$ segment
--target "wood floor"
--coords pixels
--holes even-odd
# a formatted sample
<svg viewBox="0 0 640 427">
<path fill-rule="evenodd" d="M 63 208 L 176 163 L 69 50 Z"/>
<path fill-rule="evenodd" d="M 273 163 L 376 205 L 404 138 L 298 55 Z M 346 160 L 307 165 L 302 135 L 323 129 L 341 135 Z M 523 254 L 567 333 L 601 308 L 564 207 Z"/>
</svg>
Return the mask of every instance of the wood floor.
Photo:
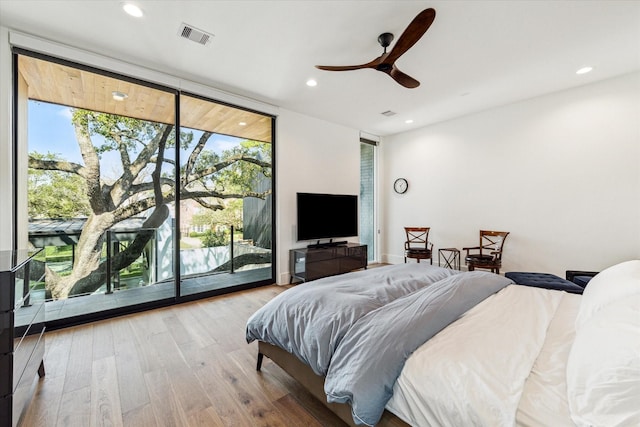
<svg viewBox="0 0 640 427">
<path fill-rule="evenodd" d="M 257 343 L 247 344 L 245 340 L 245 324 L 251 314 L 286 288 L 273 285 L 260 288 L 47 333 L 45 361 L 46 375 L 40 382 L 21 426 L 62 426 L 66 427 L 121 426 L 346 426 L 341 421 L 270 360 L 265 359 L 261 372 L 255 370 Z"/>
</svg>

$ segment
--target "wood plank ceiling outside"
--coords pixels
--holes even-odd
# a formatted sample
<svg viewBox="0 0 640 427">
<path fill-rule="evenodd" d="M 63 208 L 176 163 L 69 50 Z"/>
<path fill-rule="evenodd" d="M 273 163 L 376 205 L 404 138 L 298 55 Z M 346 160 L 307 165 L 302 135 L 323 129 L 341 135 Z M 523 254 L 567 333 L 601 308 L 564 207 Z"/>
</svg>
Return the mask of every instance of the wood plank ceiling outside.
<svg viewBox="0 0 640 427">
<path fill-rule="evenodd" d="M 174 124 L 174 94 L 145 86 L 71 67 L 23 55 L 19 55 L 19 70 L 27 82 L 29 89 L 29 99 L 157 122 Z M 184 95 L 181 98 L 181 126 L 183 127 L 265 142 L 272 142 L 271 117 L 220 104 Z M 115 91 L 129 95 L 124 101 L 116 101 L 111 94 Z"/>
</svg>

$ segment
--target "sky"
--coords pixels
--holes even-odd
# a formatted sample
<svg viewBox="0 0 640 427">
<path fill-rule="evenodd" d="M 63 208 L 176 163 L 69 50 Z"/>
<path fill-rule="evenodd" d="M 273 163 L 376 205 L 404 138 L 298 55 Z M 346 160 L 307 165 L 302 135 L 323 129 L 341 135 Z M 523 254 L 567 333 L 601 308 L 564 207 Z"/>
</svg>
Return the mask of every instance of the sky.
<svg viewBox="0 0 640 427">
<path fill-rule="evenodd" d="M 71 123 L 71 113 L 70 108 L 64 106 L 36 101 L 29 101 L 28 118 L 28 152 L 36 151 L 40 153 L 46 153 L 48 152 L 58 154 L 67 160 L 78 163 L 82 163 L 82 160 L 79 148 L 75 138 L 74 129 Z"/>
<path fill-rule="evenodd" d="M 71 120 L 71 111 L 70 107 L 38 101 L 30 100 L 28 107 L 28 149 L 30 153 L 35 151 L 43 154 L 53 153 L 66 160 L 84 165 Z M 214 135 L 207 144 L 207 149 L 212 150 L 218 153 L 236 146 L 243 139 L 222 135 Z M 102 156 L 101 167 L 103 173 L 120 174 L 121 170 L 119 156 L 115 153 L 106 153 Z M 186 160 L 187 152 L 183 150 L 181 154 L 182 164 Z M 194 135 L 195 142 L 203 132 L 195 130 Z M 99 144 L 100 140 L 96 136 L 92 137 L 94 144 Z"/>
</svg>

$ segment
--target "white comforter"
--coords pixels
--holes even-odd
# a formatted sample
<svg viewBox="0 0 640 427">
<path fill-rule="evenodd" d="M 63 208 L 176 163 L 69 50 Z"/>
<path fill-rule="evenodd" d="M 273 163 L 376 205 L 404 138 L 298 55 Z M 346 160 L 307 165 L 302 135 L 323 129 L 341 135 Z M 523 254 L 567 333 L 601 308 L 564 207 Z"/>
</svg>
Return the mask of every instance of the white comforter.
<svg viewBox="0 0 640 427">
<path fill-rule="evenodd" d="M 580 304 L 580 296 L 557 291 L 511 285 L 471 309 L 461 318 L 424 344 L 409 357 L 394 387 L 393 397 L 387 405 L 388 409 L 413 426 L 572 426 L 566 395 L 566 363 L 574 334 L 574 321 Z"/>
</svg>

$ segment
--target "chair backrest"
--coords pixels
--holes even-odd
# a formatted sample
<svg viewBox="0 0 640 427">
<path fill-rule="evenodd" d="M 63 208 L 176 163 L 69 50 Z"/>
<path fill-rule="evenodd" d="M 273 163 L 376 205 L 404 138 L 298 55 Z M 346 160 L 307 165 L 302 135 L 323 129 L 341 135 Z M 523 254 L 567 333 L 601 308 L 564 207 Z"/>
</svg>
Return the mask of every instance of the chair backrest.
<svg viewBox="0 0 640 427">
<path fill-rule="evenodd" d="M 422 248 L 427 249 L 428 239 L 428 235 L 431 227 L 405 227 L 406 236 L 405 249 L 413 249 Z"/>
<path fill-rule="evenodd" d="M 506 239 L 510 232 L 495 231 L 485 230 L 480 230 L 480 253 L 482 256 L 483 250 L 487 255 L 491 252 L 495 252 L 495 259 L 501 259 L 502 252 L 504 243 Z"/>
</svg>

